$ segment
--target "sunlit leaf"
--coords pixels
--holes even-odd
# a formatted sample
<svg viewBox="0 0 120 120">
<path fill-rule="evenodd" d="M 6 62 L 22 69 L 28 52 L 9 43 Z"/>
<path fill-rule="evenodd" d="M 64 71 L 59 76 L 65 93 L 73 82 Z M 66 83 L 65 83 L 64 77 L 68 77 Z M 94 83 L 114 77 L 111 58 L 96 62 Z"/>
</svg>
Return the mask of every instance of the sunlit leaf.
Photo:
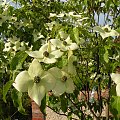
<svg viewBox="0 0 120 120">
<path fill-rule="evenodd" d="M 111 105 L 110 103 L 111 109 L 111 111 L 113 115 L 120 115 L 120 96 L 112 96 L 111 101 Z"/>
<path fill-rule="evenodd" d="M 22 68 L 22 65 L 25 60 L 27 57 L 28 56 L 27 53 L 23 52 L 25 51 L 21 51 L 17 53 L 16 54 L 12 59 L 10 66 L 11 70 L 19 69 Z"/>
<path fill-rule="evenodd" d="M 79 44 L 80 44 L 79 33 L 79 31 L 77 27 L 74 27 L 73 30 L 74 35 L 76 43 Z"/>
<path fill-rule="evenodd" d="M 104 54 L 104 59 L 107 64 L 109 60 L 109 57 L 108 50 L 106 50 Z"/>
<path fill-rule="evenodd" d="M 5 103 L 6 101 L 7 103 L 6 98 L 7 93 L 12 85 L 12 83 L 15 81 L 11 80 L 9 81 L 4 85 L 3 90 L 3 100 Z"/>
<path fill-rule="evenodd" d="M 22 101 L 22 93 L 17 91 L 18 90 L 13 89 L 12 92 L 11 97 L 13 101 L 14 106 L 16 106 L 17 107 L 19 112 L 26 115 L 25 109 L 23 108 Z"/>
<path fill-rule="evenodd" d="M 41 102 L 41 104 L 40 109 L 41 111 L 45 116 L 46 112 L 46 95 L 45 95 Z"/>
</svg>

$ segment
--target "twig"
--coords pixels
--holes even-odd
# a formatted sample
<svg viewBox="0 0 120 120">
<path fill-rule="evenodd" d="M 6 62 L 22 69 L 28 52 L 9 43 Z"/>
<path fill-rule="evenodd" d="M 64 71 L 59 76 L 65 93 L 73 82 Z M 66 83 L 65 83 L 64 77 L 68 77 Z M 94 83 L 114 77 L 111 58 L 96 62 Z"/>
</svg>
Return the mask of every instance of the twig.
<svg viewBox="0 0 120 120">
<path fill-rule="evenodd" d="M 87 103 L 88 107 L 90 110 L 90 111 L 97 120 L 98 120 L 98 117 L 97 116 L 91 108 L 90 109 L 89 103 Z"/>
<path fill-rule="evenodd" d="M 67 96 L 68 98 L 74 106 L 74 108 L 75 106 L 77 110 L 78 109 L 83 115 L 85 119 L 85 113 L 83 113 L 83 111 L 78 108 L 77 107 L 75 103 L 71 100 L 69 96 Z M 90 111 L 97 120 L 98 118 L 91 108 L 90 107 L 88 101 L 87 103 L 88 107 L 90 110 Z M 86 96 L 85 93 L 84 95 Z"/>
<path fill-rule="evenodd" d="M 90 111 L 94 117 L 98 120 L 98 117 L 91 108 L 90 105 L 89 101 L 87 101 L 87 105 Z M 83 91 L 81 91 L 84 96 L 85 98 L 86 96 L 86 101 L 88 99 L 89 100 L 86 95 Z"/>
<path fill-rule="evenodd" d="M 88 97 L 87 101 L 88 109 L 89 107 L 90 111 L 97 120 L 99 118 L 97 116 L 91 108 L 89 102 L 89 91 L 90 91 L 89 87 L 89 83 L 88 82 L 87 89 L 87 99 Z M 87 63 L 87 75 L 86 73 L 87 76 L 85 77 L 88 77 L 88 60 Z"/>
<path fill-rule="evenodd" d="M 87 105 L 90 110 L 90 111 L 96 119 L 98 119 L 97 115 L 96 115 L 89 105 L 89 101 L 88 100 Z M 87 97 L 87 96 L 82 90 L 81 92 L 84 96 L 86 100 L 88 99 L 89 100 Z M 75 107 L 75 103 L 72 102 L 72 99 L 71 101 L 72 103 Z"/>
<path fill-rule="evenodd" d="M 83 113 L 83 111 L 79 109 L 76 105 L 70 98 L 66 93 L 66 96 L 74 106 L 75 108 L 81 112 L 85 119 L 85 113 Z"/>
<path fill-rule="evenodd" d="M 110 99 L 110 95 L 111 83 L 111 77 L 109 72 L 108 74 L 109 78 L 108 87 L 108 96 L 106 106 L 106 120 L 109 120 L 109 109 Z"/>
<path fill-rule="evenodd" d="M 51 107 L 47 105 L 45 106 L 51 109 L 51 110 L 55 112 L 56 114 L 66 116 L 67 118 L 68 115 L 61 113 L 60 113 L 56 111 L 54 111 L 55 110 Z M 76 120 L 80 120 L 73 117 L 70 119 Z"/>
<path fill-rule="evenodd" d="M 11 119 L 18 111 L 17 109 L 17 111 L 13 113 L 10 117 Z"/>
</svg>

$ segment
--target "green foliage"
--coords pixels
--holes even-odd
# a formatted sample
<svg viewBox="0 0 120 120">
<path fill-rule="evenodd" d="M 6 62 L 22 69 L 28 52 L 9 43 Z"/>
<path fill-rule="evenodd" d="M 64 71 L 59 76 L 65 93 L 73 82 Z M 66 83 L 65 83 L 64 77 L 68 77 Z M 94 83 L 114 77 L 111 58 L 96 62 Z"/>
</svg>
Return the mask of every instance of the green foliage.
<svg viewBox="0 0 120 120">
<path fill-rule="evenodd" d="M 13 80 L 8 81 L 4 86 L 3 89 L 3 101 L 6 102 L 6 96 L 9 89 L 10 89 L 13 82 Z"/>
<path fill-rule="evenodd" d="M 61 109 L 64 113 L 67 112 L 68 102 L 68 101 L 65 95 L 64 94 L 60 96 L 61 108 Z"/>
<path fill-rule="evenodd" d="M 22 105 L 22 93 L 18 92 L 17 90 L 13 89 L 11 95 L 12 100 L 13 98 L 13 103 L 15 106 L 16 107 L 17 107 L 19 112 L 23 114 L 26 114 L 25 110 Z"/>
<path fill-rule="evenodd" d="M 120 115 L 120 108 L 119 110 L 120 104 L 120 97 L 118 96 L 112 96 L 111 99 L 111 108 L 110 106 L 112 114 L 118 119 Z"/>
<path fill-rule="evenodd" d="M 119 97 L 114 93 L 116 85 L 112 85 L 115 83 L 111 79 L 110 74 L 115 72 L 117 67 L 120 66 L 120 36 L 119 38 L 120 32 L 120 11 L 119 7 L 120 3 L 119 0 L 98 0 L 94 1 L 86 0 L 69 0 L 66 2 L 61 2 L 58 0 L 13 0 L 14 5 L 8 4 L 0 3 L 0 22 L 0 98 L 3 98 L 0 103 L 0 107 L 2 107 L 3 100 L 7 105 L 9 103 L 9 99 L 12 99 L 15 109 L 16 107 L 21 114 L 26 114 L 25 106 L 30 105 L 28 96 L 27 95 L 28 100 L 24 102 L 26 97 L 23 92 L 23 94 L 15 90 L 12 85 L 15 81 L 16 76 L 21 72 L 29 68 L 30 63 L 35 57 L 41 64 L 43 69 L 46 71 L 53 67 L 56 67 L 63 70 L 64 66 L 69 66 L 66 70 L 73 81 L 75 86 L 73 93 L 69 94 L 69 90 L 63 90 L 67 92 L 59 95 L 60 96 L 55 96 L 55 91 L 54 89 L 50 91 L 50 95 L 47 94 L 48 91 L 46 91 L 46 96 L 41 100 L 41 111 L 45 114 L 45 109 L 46 105 L 47 105 L 56 112 L 58 113 L 62 112 L 71 120 L 75 114 L 79 119 L 93 119 L 93 115 L 97 119 L 102 118 L 101 113 L 104 103 L 108 104 L 115 119 L 119 116 L 120 112 L 119 107 Z M 37 58 L 39 54 L 39 49 L 45 44 L 49 42 L 55 47 L 53 51 L 57 49 L 64 53 L 60 57 L 59 53 L 55 55 L 55 62 L 48 64 L 48 61 L 44 63 L 45 59 Z M 56 39 L 61 41 L 61 45 L 52 43 L 52 39 Z M 110 91 L 106 97 L 102 96 L 102 92 L 106 89 Z M 67 40 L 68 37 L 72 42 L 68 43 L 64 48 L 64 44 Z M 74 47 L 72 43 L 77 43 L 78 48 L 73 50 Z M 0 116 L 0 119 L 10 119 L 9 115 L 5 118 Z M 97 95 L 97 98 L 92 97 L 92 93 L 93 95 L 95 91 Z M 51 53 L 49 46 L 45 50 L 50 53 Z M 75 60 L 71 60 L 72 55 L 75 56 Z M 4 109 L 0 111 L 0 115 L 4 113 Z M 61 88 L 67 89 L 67 83 L 65 87 L 61 86 Z M 36 56 L 33 51 L 38 51 Z M 106 118 L 109 119 L 110 115 L 106 116 Z M 90 114 L 87 114 L 87 111 L 90 111 Z M 95 115 L 98 111 L 99 115 Z M 82 97 L 80 95 L 83 93 Z"/>
<path fill-rule="evenodd" d="M 46 96 L 42 99 L 40 109 L 43 114 L 46 115 L 46 110 L 45 112 L 46 108 Z"/>
<path fill-rule="evenodd" d="M 78 28 L 74 27 L 76 28 L 73 28 L 73 31 L 76 43 L 79 44 L 80 44 L 79 36 L 79 32 Z"/>
<path fill-rule="evenodd" d="M 26 59 L 28 55 L 23 51 L 19 51 L 21 52 L 17 52 L 16 54 L 12 59 L 10 64 L 10 68 L 12 71 L 15 70 L 22 69 L 22 65 L 25 60 Z"/>
</svg>

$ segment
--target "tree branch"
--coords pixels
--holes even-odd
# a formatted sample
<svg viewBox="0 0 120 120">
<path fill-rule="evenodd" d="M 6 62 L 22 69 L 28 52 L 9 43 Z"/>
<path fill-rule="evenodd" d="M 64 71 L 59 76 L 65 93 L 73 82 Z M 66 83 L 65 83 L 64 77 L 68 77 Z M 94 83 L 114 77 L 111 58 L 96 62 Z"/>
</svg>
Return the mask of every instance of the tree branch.
<svg viewBox="0 0 120 120">
<path fill-rule="evenodd" d="M 55 112 L 56 114 L 66 116 L 66 117 L 69 116 L 63 113 L 60 113 L 56 111 L 54 111 L 55 110 L 51 107 L 47 105 L 45 106 L 51 109 L 51 110 Z M 79 119 L 72 117 L 71 119 L 75 120 L 79 120 Z"/>
</svg>

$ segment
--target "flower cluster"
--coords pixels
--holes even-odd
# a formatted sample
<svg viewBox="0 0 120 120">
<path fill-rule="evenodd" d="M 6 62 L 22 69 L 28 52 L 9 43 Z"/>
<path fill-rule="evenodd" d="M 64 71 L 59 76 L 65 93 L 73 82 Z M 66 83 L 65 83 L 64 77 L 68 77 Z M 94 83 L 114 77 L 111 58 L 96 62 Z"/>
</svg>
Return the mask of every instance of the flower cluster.
<svg viewBox="0 0 120 120">
<path fill-rule="evenodd" d="M 27 43 L 23 42 L 25 41 L 20 42 L 20 39 L 14 36 L 12 37 L 7 39 L 6 43 L 5 41 L 5 46 L 3 50 L 3 51 L 10 52 L 15 52 L 19 50 L 21 51 L 26 50 Z"/>
<path fill-rule="evenodd" d="M 66 36 L 68 37 L 63 40 L 57 38 L 48 40 L 44 45 L 42 45 L 38 51 L 26 51 L 26 52 L 29 56 L 34 58 L 28 69 L 28 71 L 23 71 L 19 73 L 16 77 L 15 81 L 14 81 L 13 85 L 18 91 L 23 92 L 28 92 L 28 94 L 32 100 L 33 99 L 39 106 L 41 105 L 41 101 L 47 92 L 48 93 L 50 90 L 55 96 L 59 96 L 61 95 L 65 92 L 68 93 L 72 93 L 74 90 L 75 89 L 73 79 L 76 74 L 76 69 L 73 63 L 75 60 L 76 62 L 76 56 L 74 56 L 72 51 L 77 49 L 80 47 L 75 43 L 73 43 L 69 36 Z M 67 55 L 67 64 L 61 68 L 58 68 L 56 65 L 54 68 L 54 64 L 59 61 L 62 56 L 66 55 L 65 56 Z M 47 70 L 43 70 L 41 63 L 45 63 L 45 65 L 53 64 L 53 67 L 52 67 Z"/>
<path fill-rule="evenodd" d="M 45 94 L 45 92 L 49 91 L 49 90 L 53 89 L 53 88 L 55 85 L 55 80 L 54 78 L 50 73 L 43 70 L 41 64 L 37 61 L 39 60 L 34 59 L 29 67 L 28 71 L 23 71 L 18 74 L 13 85 L 18 91 L 24 92 L 28 92 L 28 94 L 39 106 L 41 103 L 41 101 Z"/>
<path fill-rule="evenodd" d="M 96 32 L 99 32 L 102 38 L 104 39 L 110 36 L 114 36 L 112 37 L 117 36 L 119 36 L 119 33 L 115 30 L 112 29 L 107 25 L 102 27 L 98 26 L 96 26 L 92 29 Z"/>
<path fill-rule="evenodd" d="M 50 13 L 50 16 L 48 17 L 53 18 L 58 18 L 58 20 L 66 22 L 74 26 L 79 26 L 83 25 L 85 26 L 88 24 L 86 23 L 83 24 L 83 22 L 89 19 L 89 18 L 84 15 L 86 14 L 85 11 L 83 15 L 83 13 L 78 13 L 80 14 L 70 11 L 72 12 L 64 13 L 57 14 L 55 13 Z"/>
</svg>

